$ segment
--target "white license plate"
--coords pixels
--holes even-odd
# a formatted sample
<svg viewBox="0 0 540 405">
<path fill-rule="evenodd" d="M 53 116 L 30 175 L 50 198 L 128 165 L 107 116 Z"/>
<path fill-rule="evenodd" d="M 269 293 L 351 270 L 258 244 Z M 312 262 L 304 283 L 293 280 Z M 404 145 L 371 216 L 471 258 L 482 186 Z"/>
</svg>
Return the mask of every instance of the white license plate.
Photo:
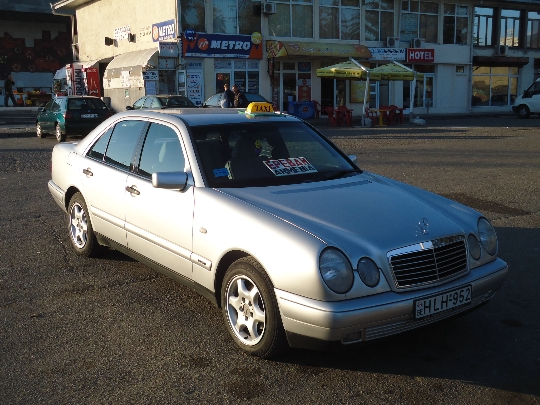
<svg viewBox="0 0 540 405">
<path fill-rule="evenodd" d="M 81 118 L 97 118 L 98 116 L 98 114 L 81 114 Z"/>
<path fill-rule="evenodd" d="M 418 319 L 455 308 L 460 306 L 469 304 L 471 302 L 472 294 L 472 285 L 467 285 L 462 287 L 436 295 L 424 298 L 418 299 L 414 301 L 414 317 Z"/>
</svg>

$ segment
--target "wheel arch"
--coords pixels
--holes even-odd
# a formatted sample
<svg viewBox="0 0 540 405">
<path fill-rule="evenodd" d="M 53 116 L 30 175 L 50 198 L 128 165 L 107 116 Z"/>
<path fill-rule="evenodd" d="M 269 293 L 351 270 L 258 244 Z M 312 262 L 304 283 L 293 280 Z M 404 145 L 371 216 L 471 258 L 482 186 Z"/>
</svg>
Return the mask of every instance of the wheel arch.
<svg viewBox="0 0 540 405">
<path fill-rule="evenodd" d="M 74 186 L 70 186 L 66 191 L 65 196 L 64 203 L 66 211 L 68 210 L 69 203 L 74 194 L 81 191 L 76 187 Z"/>
<path fill-rule="evenodd" d="M 217 306 L 221 309 L 221 289 L 225 274 L 228 269 L 232 263 L 241 258 L 246 257 L 253 257 L 245 251 L 238 250 L 234 250 L 226 253 L 220 260 L 216 268 L 214 280 L 214 290 Z"/>
</svg>

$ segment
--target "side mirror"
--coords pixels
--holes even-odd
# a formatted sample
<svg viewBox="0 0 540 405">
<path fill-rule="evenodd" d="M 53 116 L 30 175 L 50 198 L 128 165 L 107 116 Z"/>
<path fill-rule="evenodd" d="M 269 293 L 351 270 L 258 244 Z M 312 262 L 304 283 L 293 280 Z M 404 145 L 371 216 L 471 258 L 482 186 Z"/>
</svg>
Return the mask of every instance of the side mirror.
<svg viewBox="0 0 540 405">
<path fill-rule="evenodd" d="M 135 109 L 131 106 L 126 106 L 126 110 L 133 110 Z"/>
<path fill-rule="evenodd" d="M 46 111 L 45 107 L 39 107 L 38 110 L 38 112 L 45 112 Z"/>
<path fill-rule="evenodd" d="M 532 98 L 533 94 L 534 93 L 528 90 L 525 90 L 523 96 L 523 98 Z"/>
<path fill-rule="evenodd" d="M 154 188 L 168 189 L 177 190 L 183 191 L 187 185 L 188 177 L 187 173 L 183 172 L 156 172 L 152 174 L 152 184 Z"/>
<path fill-rule="evenodd" d="M 355 155 L 347 155 L 350 160 L 355 164 L 357 163 L 357 156 Z"/>
</svg>

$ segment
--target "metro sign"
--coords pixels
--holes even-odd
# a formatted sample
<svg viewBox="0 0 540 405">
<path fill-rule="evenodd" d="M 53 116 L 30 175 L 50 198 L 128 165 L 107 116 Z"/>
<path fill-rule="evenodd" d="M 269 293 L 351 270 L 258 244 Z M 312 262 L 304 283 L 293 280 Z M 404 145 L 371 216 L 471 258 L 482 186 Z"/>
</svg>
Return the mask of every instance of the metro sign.
<svg viewBox="0 0 540 405">
<path fill-rule="evenodd" d="M 406 52 L 406 58 L 407 62 L 415 63 L 419 62 L 426 63 L 434 63 L 434 49 L 416 48 L 408 48 Z"/>
</svg>

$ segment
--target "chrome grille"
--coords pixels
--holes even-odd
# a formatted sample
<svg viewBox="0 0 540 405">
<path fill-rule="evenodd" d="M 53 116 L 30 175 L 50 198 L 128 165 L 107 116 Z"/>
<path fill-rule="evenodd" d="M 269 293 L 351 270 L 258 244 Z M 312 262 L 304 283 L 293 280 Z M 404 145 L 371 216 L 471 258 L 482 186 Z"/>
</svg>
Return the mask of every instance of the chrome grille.
<svg viewBox="0 0 540 405">
<path fill-rule="evenodd" d="M 467 252 L 464 236 L 454 236 L 424 242 L 391 251 L 387 255 L 391 268 L 397 288 L 407 288 L 441 281 L 467 271 Z"/>
</svg>

